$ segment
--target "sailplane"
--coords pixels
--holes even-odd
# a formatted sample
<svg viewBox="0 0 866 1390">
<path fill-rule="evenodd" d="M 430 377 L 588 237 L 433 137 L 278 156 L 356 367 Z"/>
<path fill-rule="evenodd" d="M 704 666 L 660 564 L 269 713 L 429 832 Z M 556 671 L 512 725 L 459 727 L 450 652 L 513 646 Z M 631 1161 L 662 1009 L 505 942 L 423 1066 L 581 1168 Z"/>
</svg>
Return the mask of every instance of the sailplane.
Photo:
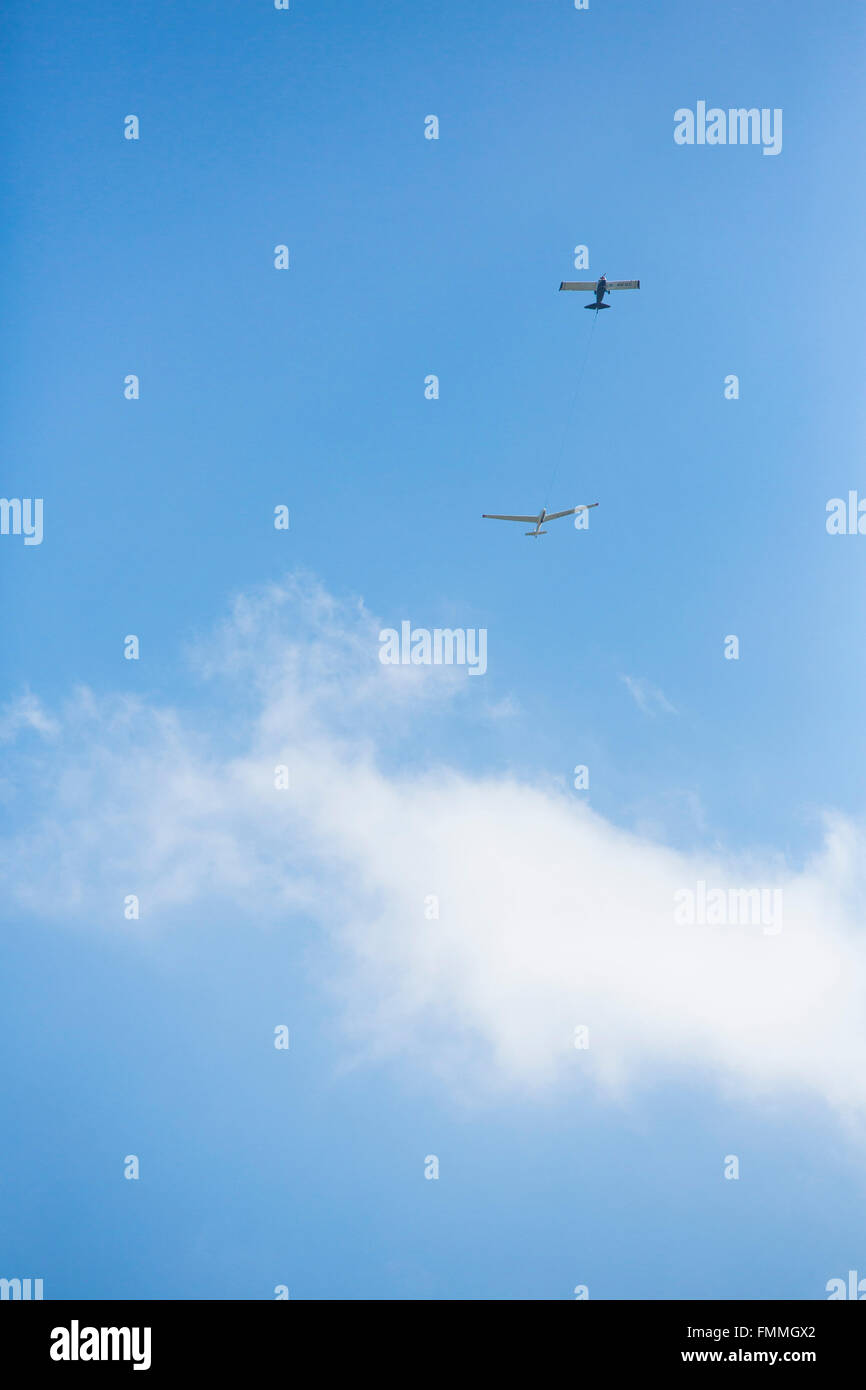
<svg viewBox="0 0 866 1390">
<path fill-rule="evenodd" d="M 542 529 L 544 523 L 567 516 L 573 515 L 582 510 L 587 510 L 600 504 L 596 503 L 582 504 L 558 512 L 550 513 L 543 507 L 538 515 L 516 515 L 482 514 L 482 519 L 496 519 L 517 522 L 532 523 L 536 529 L 523 533 L 528 536 L 537 537 L 548 533 Z"/>
</svg>

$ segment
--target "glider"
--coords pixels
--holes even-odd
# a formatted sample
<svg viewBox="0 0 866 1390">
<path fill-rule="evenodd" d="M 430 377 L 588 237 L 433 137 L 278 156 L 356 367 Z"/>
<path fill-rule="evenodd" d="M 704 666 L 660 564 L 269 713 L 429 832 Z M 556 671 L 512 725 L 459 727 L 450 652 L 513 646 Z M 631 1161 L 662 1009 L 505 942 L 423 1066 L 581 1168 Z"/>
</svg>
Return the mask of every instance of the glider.
<svg viewBox="0 0 866 1390">
<path fill-rule="evenodd" d="M 523 534 L 535 537 L 548 533 L 541 529 L 544 522 L 575 514 L 580 511 L 595 507 L 598 503 L 583 504 L 550 514 L 543 507 L 539 514 L 533 516 L 525 515 L 482 514 L 483 519 L 495 519 L 518 522 L 533 523 L 536 528 Z"/>
<path fill-rule="evenodd" d="M 640 289 L 640 280 L 608 281 L 603 274 L 597 282 L 561 282 L 559 291 L 589 291 L 595 293 L 595 301 L 583 307 L 597 311 L 611 307 L 604 302 L 604 296 L 612 290 Z"/>
</svg>

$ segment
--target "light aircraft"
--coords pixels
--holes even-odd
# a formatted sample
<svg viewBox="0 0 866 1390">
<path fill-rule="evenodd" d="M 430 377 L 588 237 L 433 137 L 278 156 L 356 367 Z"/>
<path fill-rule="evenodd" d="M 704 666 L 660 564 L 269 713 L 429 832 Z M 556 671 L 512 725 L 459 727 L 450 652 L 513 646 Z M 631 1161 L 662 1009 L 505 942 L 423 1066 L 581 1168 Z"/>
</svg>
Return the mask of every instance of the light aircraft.
<svg viewBox="0 0 866 1390">
<path fill-rule="evenodd" d="M 600 504 L 594 503 L 592 504 L 582 504 L 559 512 L 548 513 L 544 507 L 539 514 L 533 516 L 525 515 L 512 515 L 482 514 L 483 519 L 496 519 L 534 524 L 536 528 L 523 534 L 534 537 L 547 534 L 547 532 L 541 528 L 545 522 L 574 514 L 582 510 L 587 510 Z"/>
<path fill-rule="evenodd" d="M 640 280 L 608 281 L 604 274 L 595 282 L 561 282 L 559 291 L 589 291 L 594 292 L 596 297 L 595 301 L 583 307 L 597 311 L 611 307 L 604 302 L 604 296 L 612 290 L 640 289 Z"/>
</svg>

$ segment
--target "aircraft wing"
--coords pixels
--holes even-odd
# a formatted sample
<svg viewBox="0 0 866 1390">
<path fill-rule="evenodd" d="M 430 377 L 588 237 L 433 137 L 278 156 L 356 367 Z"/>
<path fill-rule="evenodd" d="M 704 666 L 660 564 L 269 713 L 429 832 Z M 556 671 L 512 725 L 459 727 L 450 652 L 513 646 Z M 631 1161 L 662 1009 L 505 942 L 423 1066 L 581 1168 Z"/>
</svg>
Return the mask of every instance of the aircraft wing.
<svg viewBox="0 0 866 1390">
<path fill-rule="evenodd" d="M 548 513 L 544 519 L 545 523 L 550 520 L 557 519 L 565 516 L 572 515 L 581 510 L 584 510 L 599 505 L 597 502 L 592 504 L 581 504 L 556 513 Z"/>
<path fill-rule="evenodd" d="M 606 287 L 611 290 L 640 289 L 640 280 L 625 280 L 623 281 L 608 281 Z"/>
<path fill-rule="evenodd" d="M 560 291 L 566 290 L 583 291 L 595 291 L 597 284 L 596 280 L 591 282 L 561 282 L 560 287 Z"/>
<path fill-rule="evenodd" d="M 539 519 L 538 515 L 531 516 L 519 515 L 510 515 L 482 514 L 485 519 L 498 519 L 528 523 L 538 523 Z"/>
</svg>

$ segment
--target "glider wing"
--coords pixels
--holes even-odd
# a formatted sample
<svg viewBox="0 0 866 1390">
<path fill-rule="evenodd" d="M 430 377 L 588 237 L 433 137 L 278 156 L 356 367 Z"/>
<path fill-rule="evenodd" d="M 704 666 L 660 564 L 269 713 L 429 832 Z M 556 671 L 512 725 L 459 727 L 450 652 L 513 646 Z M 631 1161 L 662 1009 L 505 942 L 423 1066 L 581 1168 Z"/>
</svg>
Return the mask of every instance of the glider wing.
<svg viewBox="0 0 866 1390">
<path fill-rule="evenodd" d="M 544 519 L 545 523 L 550 520 L 557 519 L 565 516 L 572 515 L 581 510 L 585 510 L 598 505 L 597 502 L 592 504 L 581 504 L 559 512 L 546 514 Z"/>
</svg>

